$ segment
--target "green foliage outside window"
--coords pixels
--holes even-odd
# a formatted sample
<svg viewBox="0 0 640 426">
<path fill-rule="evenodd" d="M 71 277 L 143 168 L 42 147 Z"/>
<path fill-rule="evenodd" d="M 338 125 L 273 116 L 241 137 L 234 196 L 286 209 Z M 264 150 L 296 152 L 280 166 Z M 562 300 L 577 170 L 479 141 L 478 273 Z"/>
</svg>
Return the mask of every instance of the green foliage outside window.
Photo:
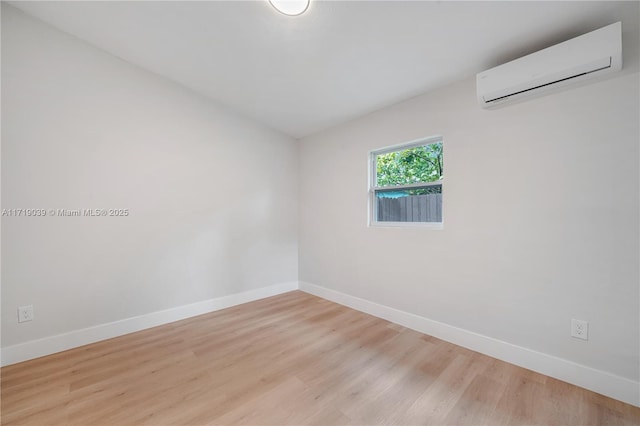
<svg viewBox="0 0 640 426">
<path fill-rule="evenodd" d="M 376 156 L 377 186 L 382 187 L 389 186 L 413 184 L 437 181 L 443 179 L 443 146 L 441 142 L 431 144 L 393 152 L 382 154 Z"/>
</svg>

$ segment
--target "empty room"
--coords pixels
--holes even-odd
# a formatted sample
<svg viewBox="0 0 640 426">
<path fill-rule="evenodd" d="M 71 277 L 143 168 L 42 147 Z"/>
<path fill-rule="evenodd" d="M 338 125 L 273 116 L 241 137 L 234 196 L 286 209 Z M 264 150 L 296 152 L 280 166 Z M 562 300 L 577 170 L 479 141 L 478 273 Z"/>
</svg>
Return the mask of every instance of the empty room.
<svg viewBox="0 0 640 426">
<path fill-rule="evenodd" d="M 0 423 L 4 425 L 640 425 L 640 1 L 411 1 L 242 0 L 236 1 L 1 1 L 1 142 Z"/>
</svg>

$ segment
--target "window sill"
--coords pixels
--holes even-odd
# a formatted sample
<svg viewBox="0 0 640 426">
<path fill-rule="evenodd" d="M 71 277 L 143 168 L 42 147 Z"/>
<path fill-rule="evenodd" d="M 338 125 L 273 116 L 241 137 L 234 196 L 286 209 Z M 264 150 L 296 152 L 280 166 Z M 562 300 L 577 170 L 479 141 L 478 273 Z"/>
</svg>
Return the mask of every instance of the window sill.
<svg viewBox="0 0 640 426">
<path fill-rule="evenodd" d="M 371 222 L 368 227 L 377 228 L 393 228 L 418 229 L 441 230 L 445 229 L 442 222 Z"/>
</svg>

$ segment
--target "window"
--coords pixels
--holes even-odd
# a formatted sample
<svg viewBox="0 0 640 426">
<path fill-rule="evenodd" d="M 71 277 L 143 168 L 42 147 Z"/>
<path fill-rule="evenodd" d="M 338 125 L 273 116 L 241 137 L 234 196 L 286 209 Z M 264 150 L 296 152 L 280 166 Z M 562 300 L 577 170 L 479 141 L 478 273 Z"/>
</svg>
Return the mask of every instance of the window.
<svg viewBox="0 0 640 426">
<path fill-rule="evenodd" d="M 370 190 L 369 205 L 371 225 L 398 226 L 418 225 L 438 228 L 442 226 L 443 139 L 437 136 L 374 151 L 370 155 Z"/>
</svg>

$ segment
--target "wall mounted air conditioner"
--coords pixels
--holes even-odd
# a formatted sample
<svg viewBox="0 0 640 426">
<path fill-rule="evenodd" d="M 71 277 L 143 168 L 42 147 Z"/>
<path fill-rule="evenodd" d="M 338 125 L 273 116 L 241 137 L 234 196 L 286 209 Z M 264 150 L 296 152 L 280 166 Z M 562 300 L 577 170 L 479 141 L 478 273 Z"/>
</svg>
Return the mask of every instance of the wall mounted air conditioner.
<svg viewBox="0 0 640 426">
<path fill-rule="evenodd" d="M 602 28 L 477 74 L 476 78 L 478 102 L 486 109 L 521 99 L 535 96 L 611 72 L 619 71 L 622 67 L 621 21 Z"/>
</svg>

